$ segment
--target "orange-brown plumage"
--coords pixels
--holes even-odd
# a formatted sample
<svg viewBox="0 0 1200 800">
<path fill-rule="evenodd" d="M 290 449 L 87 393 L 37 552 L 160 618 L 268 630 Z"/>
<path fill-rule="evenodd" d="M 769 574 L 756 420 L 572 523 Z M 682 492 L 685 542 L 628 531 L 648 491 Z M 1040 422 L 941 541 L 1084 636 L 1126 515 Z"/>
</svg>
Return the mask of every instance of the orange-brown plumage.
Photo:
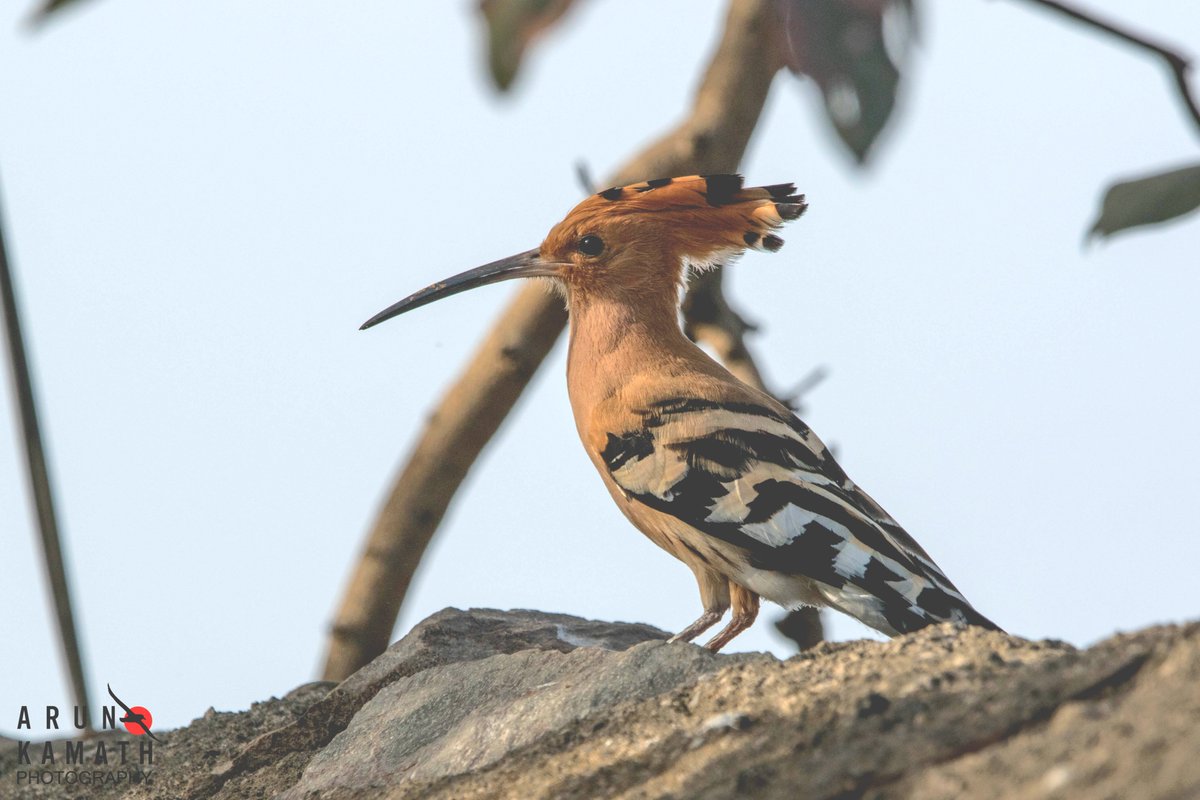
<svg viewBox="0 0 1200 800">
<path fill-rule="evenodd" d="M 584 200 L 550 231 L 539 248 L 460 274 L 410 296 L 372 318 L 363 327 L 468 288 L 514 277 L 550 277 L 564 287 L 570 316 L 567 387 L 580 440 L 618 507 L 641 532 L 690 567 L 697 580 L 705 613 L 675 637 L 689 641 L 714 624 L 732 606 L 733 620 L 706 645 L 716 651 L 754 621 L 761 595 L 787 606 L 830 605 L 892 635 L 945 619 L 996 627 L 973 609 L 914 540 L 847 477 L 815 434 L 778 401 L 738 380 L 685 337 L 678 322 L 680 291 L 687 267 L 703 268 L 728 261 L 750 247 L 775 251 L 784 243 L 771 231 L 803 213 L 807 205 L 791 184 L 745 188 L 739 175 L 711 175 L 657 180 L 606 190 Z"/>
<path fill-rule="evenodd" d="M 751 248 L 778 250 L 783 241 L 770 232 L 788 219 L 796 219 L 806 207 L 803 195 L 797 195 L 792 184 L 742 189 L 740 176 L 691 176 L 616 187 L 586 198 L 549 232 L 539 249 L 542 259 L 564 264 L 559 277 L 569 288 L 583 293 L 675 290 L 683 279 L 686 264 L 702 268 Z M 599 236 L 606 243 L 602 272 L 593 268 L 597 262 L 581 254 L 575 245 L 588 234 Z"/>
</svg>

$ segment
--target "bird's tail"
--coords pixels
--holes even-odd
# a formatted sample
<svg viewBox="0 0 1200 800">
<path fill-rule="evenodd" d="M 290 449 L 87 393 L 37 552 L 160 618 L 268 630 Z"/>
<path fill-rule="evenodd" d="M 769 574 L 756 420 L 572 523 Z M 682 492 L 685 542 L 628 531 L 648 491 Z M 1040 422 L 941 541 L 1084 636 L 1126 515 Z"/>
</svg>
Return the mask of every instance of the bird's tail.
<svg viewBox="0 0 1200 800">
<path fill-rule="evenodd" d="M 910 633 L 931 625 L 948 622 L 979 627 L 1004 633 L 1002 628 L 979 612 L 959 594 L 948 592 L 939 587 L 931 586 L 922 591 L 915 602 L 896 593 L 874 592 L 849 584 L 840 588 L 822 587 L 819 591 L 827 604 L 890 636 Z"/>
</svg>

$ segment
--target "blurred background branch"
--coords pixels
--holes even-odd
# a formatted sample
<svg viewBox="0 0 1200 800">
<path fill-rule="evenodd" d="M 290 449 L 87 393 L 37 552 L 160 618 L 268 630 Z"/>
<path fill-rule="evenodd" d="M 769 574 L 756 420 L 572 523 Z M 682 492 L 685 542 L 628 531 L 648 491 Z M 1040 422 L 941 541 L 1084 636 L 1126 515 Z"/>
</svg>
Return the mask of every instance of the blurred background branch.
<svg viewBox="0 0 1200 800">
<path fill-rule="evenodd" d="M 1097 30 L 1157 55 L 1166 63 L 1172 74 L 1177 91 L 1185 110 L 1190 116 L 1198 132 L 1200 132 L 1200 110 L 1190 85 L 1191 60 L 1177 51 L 1130 31 L 1114 22 L 1103 20 L 1095 14 L 1056 0 L 1026 0 L 1024 1 L 1064 16 L 1094 30 Z"/>
<path fill-rule="evenodd" d="M 61 543 L 53 494 L 38 416 L 36 397 L 21 325 L 14 278 L 8 257 L 4 231 L 4 214 L 0 206 L 0 303 L 3 313 L 10 370 L 26 457 L 28 484 L 35 508 L 48 588 L 55 611 L 60 643 L 76 705 L 84 708 L 84 724 L 90 728 L 90 715 L 82 652 L 74 616 L 64 555 Z"/>
</svg>

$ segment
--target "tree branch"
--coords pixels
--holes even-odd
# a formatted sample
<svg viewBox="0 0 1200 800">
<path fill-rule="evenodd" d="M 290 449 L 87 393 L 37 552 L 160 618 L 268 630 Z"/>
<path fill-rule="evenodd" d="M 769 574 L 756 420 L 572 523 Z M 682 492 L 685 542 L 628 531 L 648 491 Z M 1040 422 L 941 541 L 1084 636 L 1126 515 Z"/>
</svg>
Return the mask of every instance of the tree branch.
<svg viewBox="0 0 1200 800">
<path fill-rule="evenodd" d="M 91 720 L 82 650 L 73 611 L 66 565 L 60 537 L 51 482 L 38 419 L 36 398 L 21 327 L 16 291 L 3 234 L 3 215 L 0 211 L 0 307 L 3 311 L 8 354 L 21 431 L 24 442 L 30 491 L 35 507 L 49 591 L 54 605 L 60 641 L 76 705 L 84 708 L 84 725 L 91 731 Z"/>
<path fill-rule="evenodd" d="M 1116 24 L 1099 18 L 1092 13 L 1078 9 L 1058 0 L 1025 0 L 1025 1 L 1057 13 L 1155 54 L 1165 61 L 1172 73 L 1180 98 L 1191 117 L 1198 131 L 1200 131 L 1200 108 L 1191 90 L 1189 80 L 1190 60 L 1178 52 L 1120 27 Z"/>
<path fill-rule="evenodd" d="M 394 484 L 368 536 L 332 626 L 323 675 L 326 680 L 342 680 L 385 649 L 414 572 L 440 520 L 475 459 L 503 421 L 566 323 L 562 302 L 538 286 L 526 286 L 498 320 L 462 374 L 446 392 Z M 697 91 L 690 116 L 635 157 L 612 178 L 612 184 L 625 184 L 654 177 L 736 170 L 761 113 L 770 84 L 783 61 L 773 45 L 774 12 L 771 0 L 731 0 L 722 38 Z"/>
<path fill-rule="evenodd" d="M 707 344 L 730 371 L 743 382 L 769 393 L 758 368 L 743 339 L 746 333 L 755 330 L 755 326 L 745 321 L 729 304 L 723 292 L 723 269 L 704 272 L 692 278 L 683 306 L 685 333 L 697 343 Z"/>
</svg>

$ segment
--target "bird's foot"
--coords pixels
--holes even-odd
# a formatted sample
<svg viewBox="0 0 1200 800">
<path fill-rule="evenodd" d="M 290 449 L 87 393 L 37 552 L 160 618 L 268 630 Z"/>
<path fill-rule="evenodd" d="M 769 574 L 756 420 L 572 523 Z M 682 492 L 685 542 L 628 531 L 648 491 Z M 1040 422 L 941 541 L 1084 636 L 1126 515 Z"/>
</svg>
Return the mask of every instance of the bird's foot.
<svg viewBox="0 0 1200 800">
<path fill-rule="evenodd" d="M 711 611 L 706 611 L 696 620 L 684 629 L 670 638 L 667 642 L 690 642 L 702 633 L 707 630 L 720 621 L 724 614 L 723 610 L 719 611 L 713 610 Z"/>
<path fill-rule="evenodd" d="M 725 628 L 703 646 L 715 653 L 719 651 L 734 638 L 752 625 L 756 617 L 750 614 L 745 616 L 735 616 Z"/>
<path fill-rule="evenodd" d="M 736 636 L 751 626 L 756 619 L 759 610 L 760 600 L 758 595 L 736 584 L 731 584 L 733 615 L 728 625 L 708 642 L 704 646 L 713 652 L 717 652 Z"/>
</svg>

